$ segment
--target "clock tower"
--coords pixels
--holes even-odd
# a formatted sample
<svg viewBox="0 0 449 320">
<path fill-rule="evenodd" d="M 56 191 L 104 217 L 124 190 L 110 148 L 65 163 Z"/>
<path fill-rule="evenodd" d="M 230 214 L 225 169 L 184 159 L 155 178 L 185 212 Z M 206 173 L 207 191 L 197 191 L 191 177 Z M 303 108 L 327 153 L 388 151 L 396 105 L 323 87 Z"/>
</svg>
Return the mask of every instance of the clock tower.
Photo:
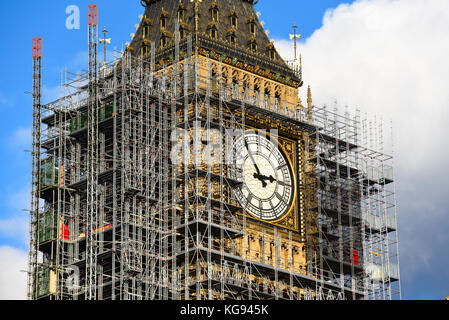
<svg viewBox="0 0 449 320">
<path fill-rule="evenodd" d="M 136 32 L 119 59 L 97 67 L 97 6 L 89 5 L 89 71 L 66 87 L 77 88 L 75 93 L 45 106 L 34 104 L 33 177 L 29 297 L 39 299 L 184 300 L 281 300 L 392 298 L 395 291 L 393 284 L 399 280 L 399 270 L 391 262 L 397 259 L 391 239 L 397 239 L 394 206 L 394 179 L 389 157 L 360 146 L 360 119 L 314 107 L 309 87 L 305 106 L 299 98 L 299 90 L 304 90 L 301 63 L 284 61 L 265 32 L 254 7 L 258 0 L 140 0 L 145 9 Z M 43 122 L 48 129 L 43 137 L 40 126 Z M 35 57 L 37 70 L 41 57 Z"/>
<path fill-rule="evenodd" d="M 182 177 L 175 192 L 179 196 L 178 213 L 196 224 L 195 229 L 184 233 L 197 232 L 193 240 L 204 239 L 205 243 L 195 243 L 207 250 L 197 256 L 205 258 L 194 263 L 185 261 L 184 268 L 199 270 L 195 277 L 203 285 L 192 291 L 197 298 L 219 297 L 224 298 L 241 294 L 238 290 L 227 293 L 206 281 L 208 266 L 212 265 L 221 273 L 246 273 L 254 284 L 276 288 L 275 297 L 285 290 L 299 298 L 313 295 L 304 283 L 276 285 L 274 276 L 290 278 L 290 274 L 307 275 L 308 259 L 306 251 L 305 187 L 306 183 L 306 144 L 308 124 L 307 111 L 299 99 L 299 90 L 303 85 L 301 67 L 297 63 L 283 61 L 258 19 L 253 0 L 208 1 L 146 0 L 141 2 L 146 8 L 141 24 L 127 50 L 135 57 L 155 62 L 156 67 L 177 68 L 184 76 L 190 72 L 196 87 L 187 87 L 182 90 L 192 91 L 192 101 L 177 110 L 177 128 L 186 133 L 178 138 L 177 145 L 190 141 L 193 146 L 181 152 L 178 159 L 189 160 L 176 162 L 177 174 Z M 208 162 L 202 156 L 206 143 L 214 143 L 223 150 Z M 239 232 L 227 232 L 230 222 Z M 215 257 L 208 250 L 221 252 Z"/>
</svg>

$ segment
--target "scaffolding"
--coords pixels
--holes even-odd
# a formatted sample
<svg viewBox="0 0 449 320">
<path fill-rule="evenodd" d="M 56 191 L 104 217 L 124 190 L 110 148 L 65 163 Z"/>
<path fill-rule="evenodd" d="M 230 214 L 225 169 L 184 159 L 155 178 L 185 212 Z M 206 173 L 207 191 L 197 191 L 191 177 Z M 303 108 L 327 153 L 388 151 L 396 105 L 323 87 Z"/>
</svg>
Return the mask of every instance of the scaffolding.
<svg viewBox="0 0 449 320">
<path fill-rule="evenodd" d="M 277 300 L 394 299 L 400 297 L 399 260 L 392 157 L 361 146 L 362 123 L 359 115 L 352 117 L 317 107 L 301 108 L 251 89 L 233 77 L 232 70 L 221 61 L 213 61 L 199 54 L 194 38 L 180 39 L 177 31 L 170 64 L 156 67 L 159 53 L 152 42 L 147 57 L 135 57 L 127 50 L 114 60 L 99 67 L 97 59 L 97 7 L 89 6 L 89 70 L 81 74 L 64 73 L 61 98 L 46 105 L 41 104 L 41 55 L 34 55 L 31 235 L 28 298 L 35 299 L 76 300 L 80 299 L 129 300 Z M 235 189 L 242 185 L 242 168 L 224 160 L 231 158 L 236 137 L 229 132 L 245 132 L 252 117 L 268 118 L 298 133 L 298 147 L 301 151 L 301 234 L 275 226 L 249 233 L 248 229 L 259 227 L 247 214 L 235 195 Z M 216 151 L 212 159 L 200 157 L 212 145 Z"/>
<path fill-rule="evenodd" d="M 309 214 L 308 251 L 310 257 L 318 257 L 316 264 L 321 270 L 320 280 L 334 283 L 341 287 L 342 293 L 345 287 L 351 288 L 354 300 L 362 297 L 369 299 L 386 299 L 401 298 L 400 293 L 399 259 L 395 197 L 392 157 L 362 146 L 360 140 L 367 135 L 366 130 L 361 131 L 367 120 L 362 123 L 358 111 L 352 119 L 346 111 L 344 116 L 328 110 L 326 106 L 313 112 L 313 122 L 317 129 L 309 135 L 308 144 L 310 151 L 309 163 L 310 167 L 307 192 Z"/>
</svg>

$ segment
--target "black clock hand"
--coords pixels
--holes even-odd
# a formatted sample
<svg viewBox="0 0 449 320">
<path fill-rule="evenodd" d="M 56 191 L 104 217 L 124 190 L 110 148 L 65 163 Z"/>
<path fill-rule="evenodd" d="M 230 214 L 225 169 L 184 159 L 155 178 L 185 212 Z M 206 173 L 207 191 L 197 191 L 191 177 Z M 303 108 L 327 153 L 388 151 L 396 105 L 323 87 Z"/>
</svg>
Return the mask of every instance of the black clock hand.
<svg viewBox="0 0 449 320">
<path fill-rule="evenodd" d="M 271 175 L 268 177 L 264 175 L 258 175 L 257 173 L 257 178 L 255 173 L 255 178 L 261 180 L 265 181 L 267 180 L 271 182 L 269 183 L 275 183 L 273 182 L 278 181 Z"/>
<path fill-rule="evenodd" d="M 270 181 L 270 183 L 275 183 L 273 182 L 278 181 L 271 175 L 268 177 L 263 177 Z"/>
<path fill-rule="evenodd" d="M 252 154 L 249 149 L 249 146 L 247 141 L 245 138 L 245 146 L 251 159 L 251 160 L 253 163 L 255 167 L 257 174 L 258 175 L 259 175 L 260 177 L 261 173 Z"/>
<path fill-rule="evenodd" d="M 261 173 L 259 168 L 249 148 L 249 145 L 246 139 L 244 139 L 245 146 L 247 150 L 251 160 L 253 163 L 256 170 L 256 173 L 254 173 L 254 178 L 259 180 L 262 184 L 262 187 L 266 189 L 267 185 L 266 181 L 261 178 Z"/>
<path fill-rule="evenodd" d="M 262 175 L 258 175 L 257 173 L 254 173 L 254 178 L 259 180 L 260 181 L 261 181 L 263 189 L 264 188 L 268 187 L 267 186 L 267 184 L 265 180 Z"/>
</svg>

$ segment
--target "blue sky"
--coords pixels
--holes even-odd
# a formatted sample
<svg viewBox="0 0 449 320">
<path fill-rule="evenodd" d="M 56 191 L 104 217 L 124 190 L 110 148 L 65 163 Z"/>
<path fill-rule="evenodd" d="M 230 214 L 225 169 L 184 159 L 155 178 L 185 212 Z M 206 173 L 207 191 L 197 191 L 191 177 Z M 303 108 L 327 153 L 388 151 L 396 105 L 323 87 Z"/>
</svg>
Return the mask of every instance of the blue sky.
<svg viewBox="0 0 449 320">
<path fill-rule="evenodd" d="M 29 207 L 30 155 L 25 150 L 30 149 L 31 105 L 31 96 L 23 93 L 32 89 L 32 74 L 31 41 L 34 36 L 41 36 L 44 40 L 44 61 L 43 65 L 44 101 L 57 97 L 61 70 L 68 68 L 71 72 L 86 68 L 87 52 L 86 8 L 90 1 L 41 0 L 27 2 L 25 6 L 22 2 L 0 1 L 0 24 L 2 47 L 0 54 L 1 74 L 0 83 L 0 140 L 2 144 L 0 166 L 0 240 L 0 246 L 26 250 L 27 244 L 27 213 L 21 210 Z M 448 202 L 447 192 L 440 188 L 429 196 L 430 202 L 423 201 L 417 204 L 412 201 L 413 196 L 424 197 L 412 187 L 419 182 L 419 175 L 412 178 L 399 170 L 399 176 L 404 175 L 404 184 L 397 184 L 403 189 L 398 192 L 400 222 L 403 215 L 404 234 L 401 238 L 401 260 L 403 264 L 403 297 L 407 299 L 439 299 L 449 294 L 448 254 L 446 247 L 449 239 L 445 232 Z M 367 15 L 372 15 L 378 9 L 388 20 L 388 13 L 393 11 L 390 0 L 360 1 L 352 6 L 353 1 L 325 0 L 261 0 L 255 9 L 261 12 L 261 20 L 265 22 L 265 28 L 270 30 L 270 37 L 284 44 L 295 22 L 303 37 L 301 43 L 305 53 L 313 52 L 312 47 L 319 52 L 319 47 L 333 23 L 351 21 L 353 16 L 361 12 L 363 18 L 365 7 L 369 7 Z M 130 41 L 130 33 L 135 31 L 134 26 L 143 10 L 139 0 L 124 0 L 97 0 L 96 4 L 100 6 L 100 29 L 107 25 L 113 46 L 120 50 L 125 42 Z M 68 5 L 78 5 L 81 11 L 81 30 L 68 30 L 65 26 L 67 16 L 65 12 Z M 437 212 L 440 223 L 426 224 L 421 230 L 412 222 L 425 220 L 410 218 L 410 214 L 420 214 L 416 207 L 425 212 L 430 211 Z M 323 18 L 327 10 L 336 8 L 343 3 L 348 4 L 337 11 L 323 24 Z M 356 32 L 352 29 L 347 33 L 342 33 L 332 38 L 334 42 Z M 392 43 L 386 41 L 381 45 L 384 50 L 395 52 Z M 352 90 L 342 91 L 343 96 L 348 96 L 348 101 L 364 102 L 364 100 L 351 99 Z M 409 163 L 406 156 L 400 156 L 396 164 Z M 420 244 L 411 248 L 412 239 L 416 234 Z M 310 65 L 319 66 L 312 63 L 315 54 L 309 53 Z M 409 0 L 417 6 L 425 0 Z M 431 234 L 438 236 L 432 248 Z M 314 79 L 318 78 L 310 69 L 309 76 Z M 429 73 L 440 66 L 429 66 Z M 433 21 L 419 21 L 430 26 Z M 332 49 L 326 48 L 326 53 L 333 55 Z M 353 41 L 365 38 L 354 35 Z M 420 250 L 419 257 L 411 256 Z M 429 182 L 429 188 L 436 185 Z M 434 265 L 438 271 L 432 272 Z M 444 3 L 436 0 L 432 3 Z M 354 77 L 353 82 L 359 81 Z"/>
</svg>

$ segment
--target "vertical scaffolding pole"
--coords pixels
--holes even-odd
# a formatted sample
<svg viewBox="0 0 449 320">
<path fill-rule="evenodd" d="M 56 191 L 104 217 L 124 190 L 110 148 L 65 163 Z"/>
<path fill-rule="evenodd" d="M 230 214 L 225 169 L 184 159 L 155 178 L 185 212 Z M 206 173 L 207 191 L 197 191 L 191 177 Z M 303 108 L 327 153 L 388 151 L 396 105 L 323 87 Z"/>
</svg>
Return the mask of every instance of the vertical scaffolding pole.
<svg viewBox="0 0 449 320">
<path fill-rule="evenodd" d="M 97 267 L 98 245 L 96 239 L 98 234 L 93 232 L 97 227 L 98 223 L 97 218 L 98 211 L 97 209 L 98 201 L 98 168 L 97 164 L 98 160 L 98 117 L 97 74 L 98 12 L 98 6 L 93 4 L 88 7 L 88 35 L 89 69 L 88 74 L 89 78 L 88 129 L 88 149 L 87 166 L 88 170 L 87 193 L 87 237 L 86 284 L 87 288 L 86 297 L 87 300 L 96 300 L 97 276 Z"/>
<path fill-rule="evenodd" d="M 38 223 L 39 219 L 40 187 L 41 148 L 41 128 L 42 114 L 41 110 L 42 100 L 42 38 L 36 36 L 33 40 L 32 58 L 33 56 L 33 84 L 32 95 L 33 99 L 32 138 L 32 151 L 31 155 L 32 159 L 31 172 L 31 193 L 30 216 L 30 239 L 28 275 L 27 296 L 30 301 L 35 298 L 37 287 L 37 258 L 39 241 L 38 236 L 39 228 Z"/>
</svg>

